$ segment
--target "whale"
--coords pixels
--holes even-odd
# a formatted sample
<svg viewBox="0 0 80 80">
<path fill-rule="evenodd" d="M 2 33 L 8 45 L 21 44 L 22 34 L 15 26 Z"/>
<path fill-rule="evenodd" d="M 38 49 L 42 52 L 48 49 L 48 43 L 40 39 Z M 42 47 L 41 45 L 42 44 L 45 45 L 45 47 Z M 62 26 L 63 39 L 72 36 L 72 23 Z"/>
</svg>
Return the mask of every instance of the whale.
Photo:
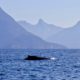
<svg viewBox="0 0 80 80">
<path fill-rule="evenodd" d="M 53 58 L 42 57 L 38 56 L 29 55 L 25 58 L 23 59 L 26 60 L 55 60 L 54 56 Z"/>
</svg>

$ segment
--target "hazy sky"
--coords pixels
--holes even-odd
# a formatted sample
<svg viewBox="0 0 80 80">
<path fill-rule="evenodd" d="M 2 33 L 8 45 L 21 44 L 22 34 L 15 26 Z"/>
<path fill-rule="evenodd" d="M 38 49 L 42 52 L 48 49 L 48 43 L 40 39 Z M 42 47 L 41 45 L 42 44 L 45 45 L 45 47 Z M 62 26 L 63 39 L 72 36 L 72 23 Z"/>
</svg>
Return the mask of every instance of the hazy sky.
<svg viewBox="0 0 80 80">
<path fill-rule="evenodd" d="M 0 0 L 0 7 L 4 8 L 2 9 L 4 10 L 14 18 L 14 19 L 19 20 L 25 20 L 33 24 L 37 23 L 40 18 L 49 23 L 65 27 L 68 26 L 74 25 L 76 22 L 80 20 L 80 0 Z"/>
</svg>

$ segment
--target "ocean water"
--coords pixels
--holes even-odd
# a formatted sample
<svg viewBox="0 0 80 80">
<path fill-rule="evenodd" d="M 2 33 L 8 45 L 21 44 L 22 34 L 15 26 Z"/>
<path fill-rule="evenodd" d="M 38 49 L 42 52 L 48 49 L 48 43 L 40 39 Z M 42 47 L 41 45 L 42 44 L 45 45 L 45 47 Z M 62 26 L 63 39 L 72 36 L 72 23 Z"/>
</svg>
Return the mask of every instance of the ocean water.
<svg viewBox="0 0 80 80">
<path fill-rule="evenodd" d="M 19 50 L 6 50 L 2 49 L 1 51 L 0 49 L 0 80 L 80 80 L 80 50 L 74 49 L 76 50 L 27 50 L 23 49 Z M 23 59 L 26 57 L 28 56 L 26 55 L 34 55 L 39 56 L 50 57 L 50 58 L 54 57 L 57 59 L 53 60 L 45 60 L 29 61 Z"/>
</svg>

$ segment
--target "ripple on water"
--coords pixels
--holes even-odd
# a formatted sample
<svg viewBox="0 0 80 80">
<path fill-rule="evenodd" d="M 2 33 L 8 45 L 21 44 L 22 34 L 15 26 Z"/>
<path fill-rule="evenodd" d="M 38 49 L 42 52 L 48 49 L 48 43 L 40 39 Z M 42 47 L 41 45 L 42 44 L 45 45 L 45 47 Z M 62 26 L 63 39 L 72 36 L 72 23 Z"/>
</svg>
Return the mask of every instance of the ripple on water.
<svg viewBox="0 0 80 80">
<path fill-rule="evenodd" d="M 18 50 L 13 51 L 13 49 L 11 52 L 11 49 L 9 53 L 9 51 L 0 51 L 1 55 L 0 53 L 0 80 L 80 80 L 80 50 L 76 51 L 75 49 L 75 51 L 73 50 L 69 51 L 71 50 L 29 50 L 31 51 L 27 50 L 25 50 L 19 51 L 21 50 L 16 51 Z M 34 53 L 34 55 L 50 57 L 55 57 L 58 59 L 52 60 L 36 61 L 25 61 L 22 59 L 26 56 L 25 55 L 27 56 L 29 53 L 33 55 Z"/>
</svg>

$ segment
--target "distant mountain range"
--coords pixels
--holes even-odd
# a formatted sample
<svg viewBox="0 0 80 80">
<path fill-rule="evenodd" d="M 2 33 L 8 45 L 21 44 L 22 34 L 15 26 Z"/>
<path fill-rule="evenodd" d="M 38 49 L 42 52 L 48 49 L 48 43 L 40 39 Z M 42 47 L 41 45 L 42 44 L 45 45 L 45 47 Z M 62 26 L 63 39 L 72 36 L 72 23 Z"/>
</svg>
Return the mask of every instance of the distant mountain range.
<svg viewBox="0 0 80 80">
<path fill-rule="evenodd" d="M 50 42 L 53 42 L 61 44 L 69 47 L 69 48 L 80 49 L 80 22 L 77 23 L 77 24 L 70 28 L 65 29 L 54 35 L 48 38 L 49 43 Z"/>
<path fill-rule="evenodd" d="M 64 29 L 62 28 L 51 24 L 47 24 L 45 21 L 44 22 L 41 18 L 38 23 L 36 25 L 32 25 L 28 23 L 25 21 L 19 21 L 18 23 L 22 26 L 28 31 L 31 33 L 35 34 L 36 35 L 45 40 L 49 38 L 50 36 L 55 34 Z"/>
<path fill-rule="evenodd" d="M 33 49 L 62 49 L 67 48 L 64 46 L 67 46 L 69 48 L 73 48 L 77 49 L 79 48 L 80 50 L 80 35 L 79 37 L 80 31 L 80 21 L 75 25 L 73 27 L 67 28 L 62 28 L 58 26 L 50 24 L 48 24 L 44 21 L 41 18 L 36 25 L 31 25 L 33 24 L 28 23 L 25 21 L 20 21 L 16 22 L 11 16 L 6 13 L 0 8 L 0 48 L 18 48 Z"/>
<path fill-rule="evenodd" d="M 61 28 L 54 25 L 48 24 L 42 20 L 40 19 L 38 23 L 36 25 L 32 25 L 24 21 L 19 21 L 18 23 L 22 26 L 28 31 L 40 37 L 46 41 L 53 43 L 56 43 L 64 45 L 68 47 L 69 48 L 80 49 L 80 34 L 79 36 L 80 32 L 80 21 L 75 25 L 69 28 Z"/>
<path fill-rule="evenodd" d="M 37 36 L 33 34 L 26 30 L 14 20 L 11 16 L 6 13 L 0 8 L 0 49 L 8 49 L 12 48 L 13 49 L 63 49 L 67 47 L 64 46 L 59 44 L 53 43 L 48 42 L 43 40 Z M 42 23 L 42 21 L 38 21 L 40 22 L 36 25 L 39 26 L 39 27 L 44 24 L 45 26 L 44 22 L 43 24 L 40 25 L 40 23 Z M 28 26 L 26 27 L 29 27 L 29 23 Z M 39 32 L 39 29 L 38 30 Z M 41 32 L 41 29 L 40 30 Z"/>
</svg>

